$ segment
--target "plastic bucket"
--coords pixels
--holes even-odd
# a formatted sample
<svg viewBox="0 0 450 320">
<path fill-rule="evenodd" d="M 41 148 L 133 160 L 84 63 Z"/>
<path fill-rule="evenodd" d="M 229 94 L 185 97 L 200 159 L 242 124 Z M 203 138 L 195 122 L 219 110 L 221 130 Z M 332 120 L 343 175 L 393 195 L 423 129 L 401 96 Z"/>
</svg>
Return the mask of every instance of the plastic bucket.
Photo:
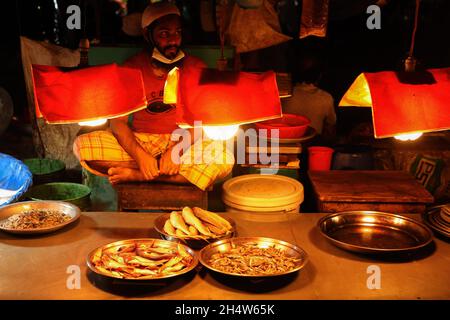
<svg viewBox="0 0 450 320">
<path fill-rule="evenodd" d="M 222 199 L 226 207 L 226 211 L 233 212 L 239 212 L 241 218 L 254 221 L 275 222 L 285 221 L 296 217 L 300 211 L 300 206 L 304 198 L 304 192 L 303 185 L 298 181 L 288 177 L 276 175 L 268 175 L 250 174 L 236 177 L 224 182 Z"/>
<path fill-rule="evenodd" d="M 318 146 L 308 147 L 308 169 L 312 171 L 323 171 L 330 170 L 332 157 L 334 150 L 331 148 Z"/>
<path fill-rule="evenodd" d="M 63 178 L 63 175 L 66 168 L 65 164 L 62 160 L 43 158 L 29 158 L 22 161 L 27 165 L 33 175 L 33 181 L 35 185 L 39 184 L 48 183 L 60 180 Z"/>
<path fill-rule="evenodd" d="M 73 204 L 77 206 L 82 210 L 88 210 L 90 207 L 90 196 L 91 192 L 90 188 L 84 185 L 75 183 L 61 182 L 54 183 L 50 183 L 38 185 L 31 188 L 27 193 L 27 197 L 33 200 L 58 200 L 68 202 Z"/>
</svg>

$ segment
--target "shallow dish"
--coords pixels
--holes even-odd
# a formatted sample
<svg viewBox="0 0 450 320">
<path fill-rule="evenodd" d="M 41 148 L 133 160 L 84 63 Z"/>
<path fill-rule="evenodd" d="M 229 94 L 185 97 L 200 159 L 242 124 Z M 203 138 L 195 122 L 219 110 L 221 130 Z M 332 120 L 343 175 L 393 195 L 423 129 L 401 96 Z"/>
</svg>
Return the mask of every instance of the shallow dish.
<svg viewBox="0 0 450 320">
<path fill-rule="evenodd" d="M 418 221 L 404 216 L 381 212 L 373 211 L 348 211 L 328 215 L 320 219 L 317 225 L 323 235 L 335 245 L 346 250 L 361 253 L 379 253 L 408 252 L 417 250 L 429 244 L 432 240 L 432 233 L 427 227 Z"/>
<path fill-rule="evenodd" d="M 450 238 L 450 228 L 447 227 L 444 220 L 442 220 L 441 211 L 441 210 L 443 206 L 434 206 L 436 207 L 429 208 L 426 212 L 422 214 L 422 218 L 426 225 L 432 229 L 435 232 L 445 237 Z"/>
<path fill-rule="evenodd" d="M 97 274 L 108 278 L 125 280 L 128 281 L 148 281 L 165 279 L 174 277 L 182 275 L 188 273 L 196 267 L 198 263 L 198 259 L 192 249 L 182 244 L 176 243 L 175 242 L 158 239 L 146 238 L 139 239 L 132 239 L 124 240 L 113 242 L 97 248 L 93 250 L 88 254 L 87 259 L 87 265 L 91 271 Z M 150 244 L 159 248 L 169 248 L 173 249 L 178 248 L 178 245 L 181 245 L 189 254 L 192 258 L 192 262 L 188 266 L 181 270 L 177 272 L 166 274 L 160 274 L 152 276 L 147 276 L 139 278 L 127 277 L 122 277 L 116 276 L 110 273 L 106 273 L 98 269 L 93 262 L 93 258 L 96 252 L 100 249 L 103 251 L 109 249 L 113 249 L 117 247 L 126 246 L 132 245 L 138 243 Z"/>
<path fill-rule="evenodd" d="M 233 237 L 235 233 L 236 227 L 234 220 L 222 214 L 221 217 L 227 220 L 232 226 L 231 232 L 222 236 L 218 236 L 213 238 L 195 239 L 196 238 L 183 237 L 183 238 L 170 235 L 164 232 L 164 226 L 165 222 L 169 219 L 171 213 L 166 213 L 157 217 L 154 223 L 154 229 L 158 232 L 162 239 L 172 241 L 185 243 L 189 247 L 195 249 L 200 249 L 208 245 L 213 242 Z"/>
<path fill-rule="evenodd" d="M 24 202 L 20 202 L 8 205 L 0 208 L 0 230 L 10 233 L 17 234 L 40 234 L 49 233 L 60 229 L 76 221 L 80 216 L 80 209 L 76 206 L 72 204 L 60 201 L 28 201 Z M 32 210 L 41 210 L 58 211 L 68 215 L 72 218 L 71 219 L 55 226 L 42 228 L 26 229 L 18 229 L 6 228 L 2 226 L 4 220 L 15 214 L 19 214 Z"/>
<path fill-rule="evenodd" d="M 200 251 L 199 258 L 202 265 L 213 271 L 226 275 L 250 278 L 262 278 L 287 275 L 298 271 L 306 265 L 308 261 L 308 255 L 303 249 L 293 244 L 283 241 L 275 239 L 262 237 L 239 237 L 237 238 L 232 238 L 218 241 L 207 246 Z M 261 248 L 266 248 L 273 247 L 282 251 L 288 256 L 299 260 L 294 268 L 288 271 L 282 273 L 264 274 L 255 274 L 255 275 L 236 273 L 231 273 L 220 270 L 212 266 L 209 261 L 210 261 L 212 255 L 218 253 L 225 253 L 240 245 L 255 245 Z"/>
</svg>

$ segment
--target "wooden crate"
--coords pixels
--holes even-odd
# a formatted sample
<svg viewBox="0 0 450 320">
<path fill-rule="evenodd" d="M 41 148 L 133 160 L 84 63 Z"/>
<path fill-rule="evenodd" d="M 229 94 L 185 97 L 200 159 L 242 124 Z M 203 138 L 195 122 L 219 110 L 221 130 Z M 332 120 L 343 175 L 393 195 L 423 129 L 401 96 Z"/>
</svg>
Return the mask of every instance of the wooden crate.
<svg viewBox="0 0 450 320">
<path fill-rule="evenodd" d="M 333 170 L 329 171 L 313 171 L 307 172 L 310 178 L 319 212 L 335 212 L 357 210 L 366 210 L 381 211 L 393 213 L 419 213 L 425 210 L 426 205 L 433 202 L 433 197 L 414 177 L 407 173 L 402 171 L 370 171 L 348 170 Z"/>
<path fill-rule="evenodd" d="M 155 182 L 153 183 L 127 183 L 119 184 L 115 186 L 118 198 L 118 211 L 148 210 L 179 210 L 186 206 L 194 207 L 195 206 L 207 209 L 208 203 L 208 192 L 204 191 L 193 185 L 181 185 Z"/>
</svg>

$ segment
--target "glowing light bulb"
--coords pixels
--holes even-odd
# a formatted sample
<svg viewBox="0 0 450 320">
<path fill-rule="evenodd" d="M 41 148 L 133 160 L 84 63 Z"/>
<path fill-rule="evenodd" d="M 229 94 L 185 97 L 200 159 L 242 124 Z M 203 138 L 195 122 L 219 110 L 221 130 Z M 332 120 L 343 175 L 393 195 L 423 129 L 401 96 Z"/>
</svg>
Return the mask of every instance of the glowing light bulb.
<svg viewBox="0 0 450 320">
<path fill-rule="evenodd" d="M 404 134 L 396 136 L 394 137 L 398 140 L 405 141 L 412 141 L 417 139 L 422 136 L 422 133 L 419 132 L 419 133 Z"/>
<path fill-rule="evenodd" d="M 236 125 L 230 125 L 228 126 L 204 126 L 203 129 L 207 137 L 208 137 L 213 140 L 226 140 L 230 139 L 234 136 L 235 136 L 240 126 Z"/>
<path fill-rule="evenodd" d="M 96 120 L 81 122 L 77 123 L 81 126 L 90 126 L 92 127 L 102 125 L 106 123 L 107 121 L 107 119 L 100 119 Z"/>
</svg>

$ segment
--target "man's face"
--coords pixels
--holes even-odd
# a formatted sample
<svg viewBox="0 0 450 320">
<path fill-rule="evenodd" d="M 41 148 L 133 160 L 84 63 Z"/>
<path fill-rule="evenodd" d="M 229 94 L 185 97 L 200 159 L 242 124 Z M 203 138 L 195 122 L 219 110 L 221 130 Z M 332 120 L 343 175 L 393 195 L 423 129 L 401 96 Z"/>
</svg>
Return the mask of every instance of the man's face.
<svg viewBox="0 0 450 320">
<path fill-rule="evenodd" d="M 158 21 L 156 26 L 152 29 L 152 36 L 154 43 L 157 48 L 163 55 L 169 59 L 174 59 L 177 55 L 180 49 L 181 43 L 182 38 L 181 33 L 182 32 L 180 18 L 176 15 L 169 15 L 162 18 Z"/>
</svg>

